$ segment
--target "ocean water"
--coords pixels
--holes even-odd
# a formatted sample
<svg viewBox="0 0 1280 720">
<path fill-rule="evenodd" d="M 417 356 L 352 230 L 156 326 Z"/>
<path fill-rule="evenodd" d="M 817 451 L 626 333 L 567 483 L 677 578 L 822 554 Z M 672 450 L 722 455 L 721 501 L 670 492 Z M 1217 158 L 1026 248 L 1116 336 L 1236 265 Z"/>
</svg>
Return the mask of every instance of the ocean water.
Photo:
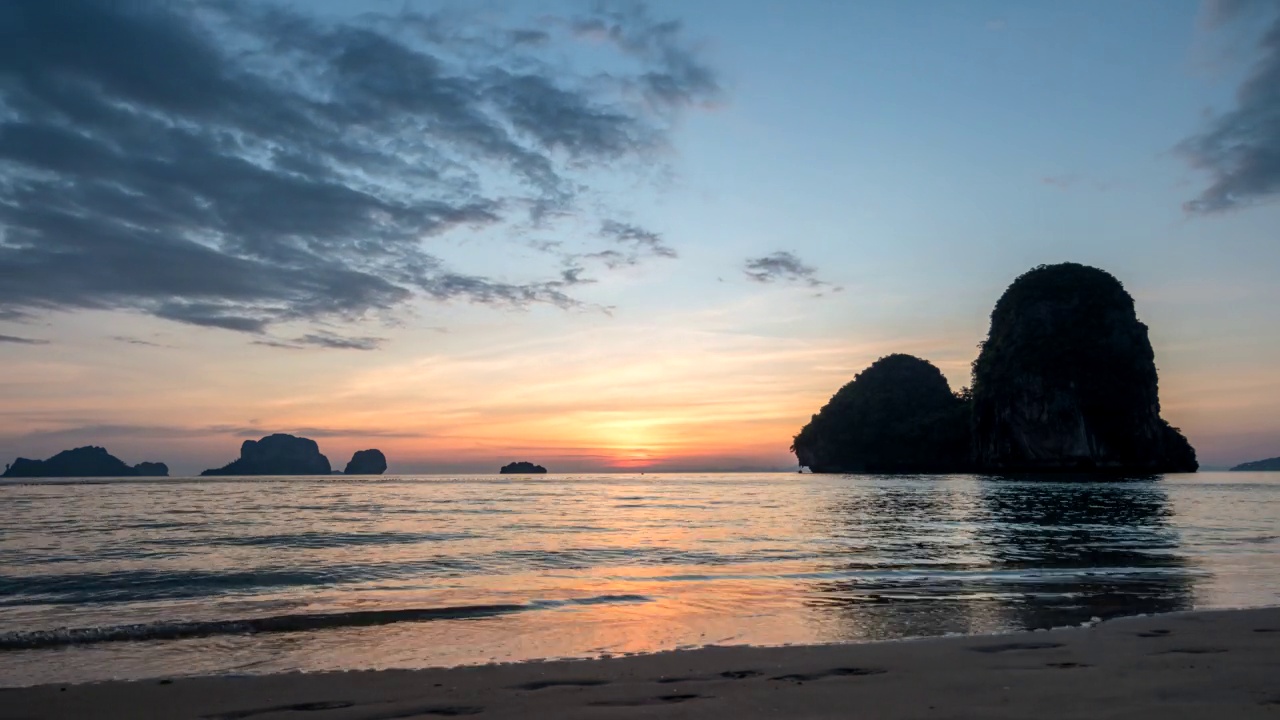
<svg viewBox="0 0 1280 720">
<path fill-rule="evenodd" d="M 1117 482 L 941 477 L 828 476 L 775 473 L 541 476 L 536 478 L 471 476 L 178 479 L 6 483 L 0 491 L 0 686 L 181 675 L 433 666 L 633 653 L 710 645 L 848 642 L 1051 627 L 1138 613 L 1280 604 L 1280 474 L 1206 473 Z"/>
</svg>

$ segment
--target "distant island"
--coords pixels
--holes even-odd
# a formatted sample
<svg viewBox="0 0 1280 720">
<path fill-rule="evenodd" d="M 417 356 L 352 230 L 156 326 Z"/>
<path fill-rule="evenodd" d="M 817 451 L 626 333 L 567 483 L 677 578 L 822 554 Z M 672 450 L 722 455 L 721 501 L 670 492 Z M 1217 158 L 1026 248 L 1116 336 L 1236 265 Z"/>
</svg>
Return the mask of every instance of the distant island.
<svg viewBox="0 0 1280 720">
<path fill-rule="evenodd" d="M 101 477 L 137 477 L 141 476 L 168 477 L 168 467 L 163 463 L 145 462 L 130 466 L 109 453 L 104 447 L 87 446 L 61 452 L 46 460 L 34 460 L 18 457 L 12 465 L 7 465 L 4 473 L 0 477 L 9 478 Z"/>
<path fill-rule="evenodd" d="M 519 461 L 510 463 L 502 467 L 499 472 L 501 474 L 544 474 L 548 472 L 545 467 L 525 461 Z"/>
<path fill-rule="evenodd" d="M 816 472 L 933 473 L 962 472 L 1020 473 L 1096 472 L 1142 474 L 1197 471 L 1196 453 L 1184 436 L 1160 417 L 1157 373 L 1147 327 L 1138 320 L 1133 299 L 1116 278 L 1102 270 L 1073 263 L 1037 267 L 1017 278 L 1000 298 L 992 314 L 989 334 L 973 367 L 973 386 L 953 394 L 940 371 L 924 359 L 898 354 L 882 358 L 844 385 L 795 437 L 792 447 L 799 464 Z"/>
<path fill-rule="evenodd" d="M 1280 457 L 1274 457 L 1272 458 L 1244 463 L 1231 468 L 1231 471 L 1251 472 L 1262 471 L 1280 471 Z"/>
<path fill-rule="evenodd" d="M 329 460 L 319 452 L 318 444 L 314 440 L 278 433 L 256 440 L 247 440 L 242 443 L 239 458 L 223 467 L 203 471 L 200 476 L 302 475 L 328 475 L 332 472 Z"/>
<path fill-rule="evenodd" d="M 313 439 L 278 433 L 255 440 L 243 441 L 238 459 L 220 468 L 205 470 L 200 476 L 303 475 L 328 475 L 333 474 L 328 458 L 320 453 L 318 445 Z M 387 465 L 385 456 L 379 449 L 357 451 L 347 465 L 345 474 L 364 475 L 379 475 L 385 472 Z"/>
<path fill-rule="evenodd" d="M 356 451 L 344 469 L 342 474 L 351 475 L 381 475 L 387 470 L 387 462 L 383 453 L 376 449 Z"/>
</svg>

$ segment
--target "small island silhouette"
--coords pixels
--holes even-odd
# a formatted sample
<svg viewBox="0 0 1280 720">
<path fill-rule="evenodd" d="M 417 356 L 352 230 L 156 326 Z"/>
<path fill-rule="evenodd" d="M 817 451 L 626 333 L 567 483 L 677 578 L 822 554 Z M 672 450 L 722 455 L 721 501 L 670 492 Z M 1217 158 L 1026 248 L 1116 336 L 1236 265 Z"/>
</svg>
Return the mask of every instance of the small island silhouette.
<svg viewBox="0 0 1280 720">
<path fill-rule="evenodd" d="M 526 461 L 517 461 L 505 465 L 499 470 L 499 474 L 543 474 L 547 473 L 547 469 L 543 466 L 534 464 Z"/>
<path fill-rule="evenodd" d="M 1146 325 L 1138 320 L 1133 299 L 1117 279 L 1105 271 L 1073 263 L 1037 267 L 1016 279 L 998 301 L 991 317 L 990 331 L 973 366 L 973 386 L 953 395 L 942 373 L 927 361 L 907 355 L 891 355 L 876 362 L 839 390 L 795 437 L 792 448 L 800 465 L 816 472 L 938 473 L 955 472 L 1092 472 L 1149 474 L 1197 471 L 1196 453 L 1182 434 L 1160 417 L 1157 371 Z"/>
<path fill-rule="evenodd" d="M 343 470 L 344 475 L 381 475 L 387 470 L 387 462 L 383 453 L 377 449 L 356 451 Z"/>
<path fill-rule="evenodd" d="M 1234 472 L 1280 471 L 1280 456 L 1266 459 L 1244 463 L 1231 468 L 1230 470 Z"/>
</svg>

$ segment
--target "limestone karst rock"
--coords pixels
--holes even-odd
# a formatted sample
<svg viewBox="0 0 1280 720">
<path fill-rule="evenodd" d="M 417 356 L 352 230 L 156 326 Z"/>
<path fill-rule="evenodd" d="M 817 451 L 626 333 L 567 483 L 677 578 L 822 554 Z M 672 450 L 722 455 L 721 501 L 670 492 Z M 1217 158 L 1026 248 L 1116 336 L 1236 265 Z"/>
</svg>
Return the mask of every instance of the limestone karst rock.
<svg viewBox="0 0 1280 720">
<path fill-rule="evenodd" d="M 953 393 L 941 372 L 927 361 L 906 354 L 895 354 L 879 359 L 839 390 L 796 436 L 792 448 L 801 464 L 816 472 L 920 473 L 961 471 L 967 467 L 969 451 L 967 404 Z"/>
<path fill-rule="evenodd" d="M 168 468 L 162 463 L 141 463 L 133 468 L 112 455 L 104 448 L 96 446 L 86 446 L 63 451 L 46 460 L 33 460 L 19 457 L 0 477 L 130 477 L 143 475 L 152 476 L 167 476 Z"/>
<path fill-rule="evenodd" d="M 1192 472 L 1198 468 L 1194 450 L 1180 432 L 1161 419 L 1156 364 L 1146 325 L 1138 320 L 1132 298 L 1117 279 L 1102 270 L 1073 263 L 1037 267 L 1016 279 L 999 300 L 991 316 L 990 332 L 974 365 L 973 406 L 974 461 L 988 472 L 1035 472 L 1098 471 L 1132 473 Z"/>
<path fill-rule="evenodd" d="M 328 459 L 320 453 L 317 443 L 311 439 L 285 434 L 274 434 L 256 441 L 247 439 L 242 445 L 239 458 L 226 466 L 201 472 L 202 476 L 287 475 L 330 475 L 331 469 Z"/>
<path fill-rule="evenodd" d="M 344 469 L 342 474 L 351 475 L 381 475 L 387 470 L 387 462 L 383 453 L 377 449 L 356 451 Z"/>
</svg>

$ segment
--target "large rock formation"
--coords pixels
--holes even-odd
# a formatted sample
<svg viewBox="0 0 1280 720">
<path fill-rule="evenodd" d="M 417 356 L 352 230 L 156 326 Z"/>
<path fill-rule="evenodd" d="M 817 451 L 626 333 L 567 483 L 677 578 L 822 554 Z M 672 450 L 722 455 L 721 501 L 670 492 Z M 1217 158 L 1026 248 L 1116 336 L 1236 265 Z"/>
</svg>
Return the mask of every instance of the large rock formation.
<svg viewBox="0 0 1280 720">
<path fill-rule="evenodd" d="M 929 362 L 909 355 L 896 354 L 881 358 L 840 389 L 795 437 L 792 447 L 801 465 L 817 472 L 925 473 L 961 471 L 968 468 L 969 445 L 967 403 L 953 393 L 941 372 Z"/>
<path fill-rule="evenodd" d="M 286 434 L 274 434 L 257 441 L 247 440 L 241 445 L 240 458 L 221 468 L 207 470 L 201 473 L 202 476 L 283 475 L 330 475 L 331 467 L 327 458 L 321 454 L 316 441 Z"/>
<path fill-rule="evenodd" d="M 1198 469 L 1194 451 L 1181 433 L 1160 417 L 1157 374 L 1146 326 L 1137 319 L 1133 299 L 1112 275 L 1097 269 L 1069 263 L 1035 268 L 1014 281 L 999 300 L 991 316 L 990 333 L 974 366 L 973 403 L 974 459 L 983 470 L 992 472 L 1101 471 L 1132 473 L 1190 472 Z"/>
<path fill-rule="evenodd" d="M 1266 459 L 1245 463 L 1232 467 L 1231 471 L 1253 472 L 1262 471 L 1280 471 L 1280 457 Z"/>
<path fill-rule="evenodd" d="M 510 463 L 502 467 L 499 472 L 501 474 L 544 474 L 548 472 L 545 467 L 525 461 L 519 461 Z"/>
<path fill-rule="evenodd" d="M 103 447 L 86 446 L 61 452 L 46 460 L 33 460 L 19 457 L 11 466 L 7 466 L 2 477 L 12 478 L 21 477 L 29 478 L 48 477 L 108 477 L 167 476 L 168 468 L 162 463 L 141 463 L 133 468 L 107 452 Z"/>
<path fill-rule="evenodd" d="M 343 473 L 347 475 L 381 475 L 387 470 L 387 463 L 384 454 L 378 449 L 356 451 L 345 467 Z"/>
<path fill-rule="evenodd" d="M 1075 264 L 1038 267 L 1018 278 L 999 300 L 992 314 L 990 333 L 973 368 L 973 390 L 954 397 L 941 373 L 926 361 L 900 354 L 882 358 L 837 392 L 795 438 L 792 447 L 800 463 L 816 472 L 1104 472 L 1142 474 L 1195 471 L 1198 466 L 1193 448 L 1181 434 L 1161 418 L 1154 354 L 1144 325 L 1137 319 L 1133 300 L 1116 279 L 1104 271 Z"/>
</svg>

